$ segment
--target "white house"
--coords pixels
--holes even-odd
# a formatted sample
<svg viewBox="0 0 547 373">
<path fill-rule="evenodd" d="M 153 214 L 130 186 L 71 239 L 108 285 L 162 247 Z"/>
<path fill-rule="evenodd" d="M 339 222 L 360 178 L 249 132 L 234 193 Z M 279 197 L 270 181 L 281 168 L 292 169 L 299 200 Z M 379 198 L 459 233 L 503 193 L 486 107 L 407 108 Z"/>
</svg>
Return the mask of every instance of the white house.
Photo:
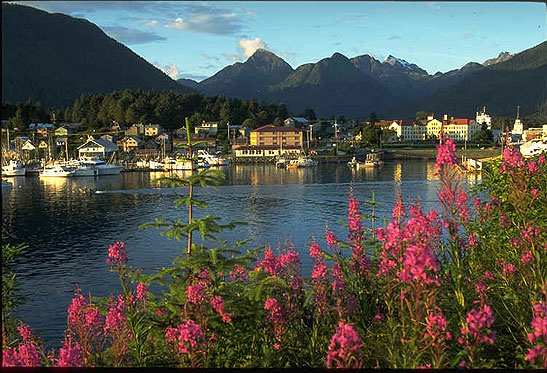
<svg viewBox="0 0 547 373">
<path fill-rule="evenodd" d="M 302 126 L 308 126 L 310 121 L 305 118 L 301 117 L 290 117 L 284 120 L 284 125 L 287 126 L 293 127 L 297 124 L 301 125 Z"/>
<path fill-rule="evenodd" d="M 96 139 L 90 138 L 87 142 L 82 145 L 78 147 L 79 158 L 81 159 L 98 158 L 105 159 L 111 154 L 119 150 L 118 146 L 112 142 L 102 138 Z"/>
</svg>

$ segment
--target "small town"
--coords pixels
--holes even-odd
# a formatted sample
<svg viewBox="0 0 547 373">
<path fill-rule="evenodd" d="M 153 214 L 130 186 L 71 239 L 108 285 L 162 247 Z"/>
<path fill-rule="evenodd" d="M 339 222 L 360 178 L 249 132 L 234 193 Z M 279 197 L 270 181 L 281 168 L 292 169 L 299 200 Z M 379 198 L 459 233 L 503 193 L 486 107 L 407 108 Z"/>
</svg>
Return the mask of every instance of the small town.
<svg viewBox="0 0 547 373">
<path fill-rule="evenodd" d="M 2 196 L 2 369 L 217 369 L 470 370 L 547 371 L 547 2 L 433 1 L 276 2 L 170 1 L 15 1 L 2 2 L 2 103 L 0 132 Z"/>
</svg>

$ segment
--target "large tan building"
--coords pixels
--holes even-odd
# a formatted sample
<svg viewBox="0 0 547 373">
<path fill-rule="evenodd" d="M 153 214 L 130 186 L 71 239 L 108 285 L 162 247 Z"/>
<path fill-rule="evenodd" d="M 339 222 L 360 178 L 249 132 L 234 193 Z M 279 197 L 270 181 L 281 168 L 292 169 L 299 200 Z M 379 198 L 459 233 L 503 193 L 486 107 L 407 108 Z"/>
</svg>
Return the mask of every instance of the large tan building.
<svg viewBox="0 0 547 373">
<path fill-rule="evenodd" d="M 282 126 L 277 127 L 272 125 L 268 125 L 255 129 L 250 132 L 250 145 L 265 146 L 292 146 L 301 147 L 303 144 L 303 131 L 294 127 Z"/>
</svg>

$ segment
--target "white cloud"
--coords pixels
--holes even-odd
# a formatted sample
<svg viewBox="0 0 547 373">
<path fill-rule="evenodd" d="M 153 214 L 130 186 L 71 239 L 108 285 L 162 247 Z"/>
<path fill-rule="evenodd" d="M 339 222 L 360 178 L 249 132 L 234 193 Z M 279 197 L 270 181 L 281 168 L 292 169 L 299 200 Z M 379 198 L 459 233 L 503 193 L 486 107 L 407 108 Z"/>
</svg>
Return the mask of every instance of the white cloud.
<svg viewBox="0 0 547 373">
<path fill-rule="evenodd" d="M 165 27 L 188 32 L 221 35 L 230 35 L 240 30 L 241 28 L 237 14 L 230 12 L 220 13 L 216 12 L 214 13 L 195 13 L 185 18 L 179 17 L 172 21 L 165 24 Z"/>
<path fill-rule="evenodd" d="M 155 60 L 154 65 L 155 66 L 161 70 L 170 77 L 175 80 L 179 78 L 180 76 L 179 72 L 175 64 L 174 63 L 169 65 L 161 65 L 156 61 Z"/>
<path fill-rule="evenodd" d="M 146 26 L 154 28 L 158 28 L 159 26 L 159 22 L 156 20 L 152 20 L 142 23 Z"/>
<path fill-rule="evenodd" d="M 253 55 L 257 49 L 267 49 L 267 45 L 259 38 L 257 37 L 254 39 L 241 38 L 238 42 L 238 46 L 241 51 L 243 55 L 243 57 L 247 58 Z"/>
</svg>

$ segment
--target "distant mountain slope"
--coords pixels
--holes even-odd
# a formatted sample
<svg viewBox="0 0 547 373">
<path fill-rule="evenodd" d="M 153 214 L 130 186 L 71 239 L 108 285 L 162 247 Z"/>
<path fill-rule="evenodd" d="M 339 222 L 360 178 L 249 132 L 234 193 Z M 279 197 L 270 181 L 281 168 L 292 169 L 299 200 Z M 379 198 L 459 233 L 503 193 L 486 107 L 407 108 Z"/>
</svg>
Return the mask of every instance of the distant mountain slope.
<svg viewBox="0 0 547 373">
<path fill-rule="evenodd" d="M 278 85 L 270 87 L 267 99 L 285 102 L 290 110 L 294 112 L 302 112 L 306 107 L 313 108 L 318 115 L 325 117 L 333 115 L 343 115 L 351 117 L 364 116 L 375 110 L 383 108 L 394 99 L 390 92 L 380 83 L 371 77 L 359 71 L 348 58 L 336 52 L 332 57 L 323 59 L 314 64 L 308 64 L 301 66 Z"/>
<path fill-rule="evenodd" d="M 503 62 L 509 59 L 515 55 L 513 53 L 505 52 L 499 52 L 501 53 L 497 56 L 499 57 L 489 59 L 485 61 L 484 61 L 482 65 L 486 66 L 490 66 L 498 63 Z"/>
<path fill-rule="evenodd" d="M 199 83 L 198 87 L 200 91 L 206 94 L 233 96 L 248 99 L 262 97 L 267 90 L 267 86 L 277 84 L 287 78 L 293 71 L 292 67 L 282 59 L 272 53 L 262 49 L 258 49 L 245 63 L 236 63 L 230 66 L 224 68 L 210 78 L 206 79 Z"/>
<path fill-rule="evenodd" d="M 176 80 L 177 82 L 178 83 L 182 85 L 190 88 L 195 89 L 198 87 L 199 83 L 196 81 L 192 79 L 182 78 Z"/>
<path fill-rule="evenodd" d="M 47 106 L 62 106 L 71 104 L 81 93 L 104 93 L 128 88 L 133 89 L 138 88 L 189 92 L 191 89 L 183 87 L 128 48 L 109 37 L 95 25 L 83 19 L 78 19 L 62 14 L 53 14 L 30 7 L 11 4 L 2 4 L 2 102 L 21 102 L 30 98 Z"/>
<path fill-rule="evenodd" d="M 534 47 L 517 54 L 508 60 L 479 69 L 467 75 L 457 83 L 432 95 L 409 101 L 390 110 L 390 114 L 400 116 L 409 116 L 419 109 L 438 113 L 447 112 L 457 115 L 473 116 L 477 106 L 487 105 L 490 112 L 496 115 L 513 115 L 516 106 L 520 104 L 522 112 L 534 112 L 538 104 L 546 100 L 547 94 L 547 41 Z"/>
</svg>

